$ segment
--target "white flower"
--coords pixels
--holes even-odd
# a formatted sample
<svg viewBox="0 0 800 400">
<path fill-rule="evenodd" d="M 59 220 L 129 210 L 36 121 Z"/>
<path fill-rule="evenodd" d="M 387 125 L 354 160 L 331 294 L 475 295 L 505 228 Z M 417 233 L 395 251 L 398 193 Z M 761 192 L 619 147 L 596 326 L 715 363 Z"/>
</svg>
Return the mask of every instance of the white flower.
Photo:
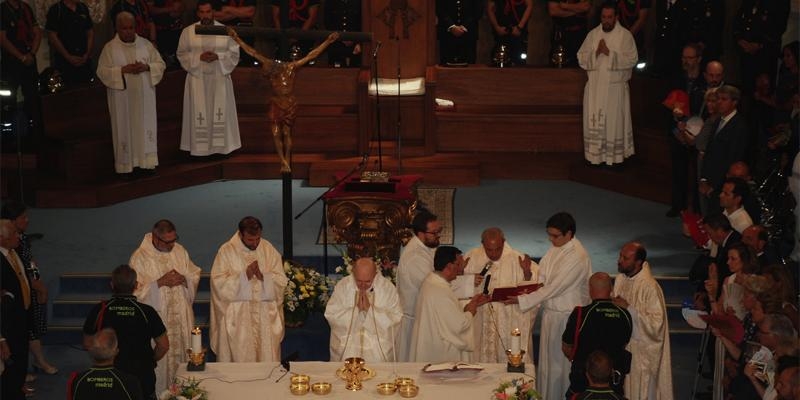
<svg viewBox="0 0 800 400">
<path fill-rule="evenodd" d="M 195 396 L 190 400 L 199 400 L 202 396 L 202 394 L 198 394 Z"/>
<path fill-rule="evenodd" d="M 159 396 L 159 400 L 167 400 L 171 397 L 172 393 L 168 390 L 165 390 L 161 392 Z"/>
<path fill-rule="evenodd" d="M 176 400 L 190 400 L 185 397 L 181 395 L 177 395 L 179 396 L 176 396 Z"/>
<path fill-rule="evenodd" d="M 512 396 L 516 394 L 517 388 L 516 386 L 512 386 L 505 388 L 504 393 L 509 396 Z"/>
</svg>

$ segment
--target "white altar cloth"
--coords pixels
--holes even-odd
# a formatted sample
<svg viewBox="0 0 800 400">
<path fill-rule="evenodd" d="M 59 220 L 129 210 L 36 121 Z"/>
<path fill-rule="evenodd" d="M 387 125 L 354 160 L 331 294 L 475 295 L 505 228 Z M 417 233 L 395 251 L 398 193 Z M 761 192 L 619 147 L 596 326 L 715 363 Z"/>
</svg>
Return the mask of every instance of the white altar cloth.
<svg viewBox="0 0 800 400">
<path fill-rule="evenodd" d="M 291 372 L 278 382 L 274 382 L 286 371 L 279 366 L 272 372 L 271 377 L 267 378 L 278 363 L 207 363 L 205 371 L 197 372 L 188 372 L 184 363 L 177 372 L 177 376 L 184 379 L 191 377 L 202 381 L 200 386 L 208 390 L 210 400 L 267 398 L 274 399 L 308 398 L 353 399 L 372 399 L 401 398 L 396 394 L 392 396 L 379 395 L 375 387 L 378 383 L 394 381 L 394 378 L 400 376 L 413 378 L 419 387 L 418 399 L 457 399 L 462 400 L 477 399 L 484 400 L 490 398 L 493 390 L 503 381 L 507 381 L 524 375 L 517 373 L 507 373 L 505 364 L 481 364 L 486 368 L 478 373 L 462 371 L 449 375 L 442 373 L 428 374 L 421 371 L 424 363 L 375 363 L 365 365 L 376 372 L 376 376 L 363 382 L 363 390 L 354 392 L 346 390 L 344 381 L 336 377 L 335 371 L 344 364 L 329 362 L 291 362 L 290 367 Z M 289 390 L 290 382 L 289 376 L 293 373 L 309 375 L 311 383 L 324 381 L 332 384 L 332 392 L 325 396 L 319 396 L 310 392 L 303 396 L 292 395 Z M 532 366 L 527 366 L 528 372 L 533 370 Z"/>
</svg>

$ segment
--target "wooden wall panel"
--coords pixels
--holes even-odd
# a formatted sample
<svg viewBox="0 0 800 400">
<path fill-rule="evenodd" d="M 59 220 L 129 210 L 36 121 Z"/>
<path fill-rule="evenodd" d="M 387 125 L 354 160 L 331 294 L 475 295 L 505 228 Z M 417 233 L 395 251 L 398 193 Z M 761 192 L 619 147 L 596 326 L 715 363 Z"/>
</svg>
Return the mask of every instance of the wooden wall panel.
<svg viewBox="0 0 800 400">
<path fill-rule="evenodd" d="M 437 150 L 445 152 L 463 151 L 480 152 L 577 152 L 582 151 L 582 118 L 576 115 L 486 115 L 447 115 L 437 113 Z"/>
<path fill-rule="evenodd" d="M 401 78 L 424 77 L 427 66 L 435 64 L 436 39 L 435 24 L 435 9 L 433 0 L 409 0 L 405 1 L 389 0 L 370 0 L 362 2 L 362 30 L 373 33 L 373 42 L 365 48 L 365 52 L 371 55 L 377 42 L 382 42 L 378 55 L 378 76 L 382 78 L 396 78 L 399 65 Z M 418 17 L 409 27 L 408 38 L 403 36 L 403 24 L 399 12 L 395 13 L 394 31 L 399 34 L 399 38 L 391 37 L 391 28 L 382 20 L 387 11 L 391 14 L 392 5 L 401 6 L 404 2 Z M 365 60 L 370 66 L 373 62 L 372 57 L 365 56 Z"/>
</svg>

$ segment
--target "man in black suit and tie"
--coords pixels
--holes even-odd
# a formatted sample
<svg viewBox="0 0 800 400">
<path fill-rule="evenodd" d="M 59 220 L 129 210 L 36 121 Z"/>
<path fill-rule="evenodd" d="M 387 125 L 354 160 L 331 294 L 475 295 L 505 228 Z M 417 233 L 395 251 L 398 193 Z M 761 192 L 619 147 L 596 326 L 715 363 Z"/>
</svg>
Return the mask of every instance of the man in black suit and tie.
<svg viewBox="0 0 800 400">
<path fill-rule="evenodd" d="M 28 364 L 28 327 L 30 314 L 28 310 L 31 302 L 30 292 L 31 288 L 24 271 L 22 262 L 14 250 L 19 244 L 19 236 L 16 228 L 10 220 L 2 219 L 0 223 L 0 251 L 4 257 L 0 257 L 0 310 L 0 358 L 5 365 L 5 369 L 0 377 L 0 397 L 9 400 L 25 399 L 23 388 Z"/>
<path fill-rule="evenodd" d="M 715 126 L 714 133 L 707 146 L 703 159 L 700 183 L 698 191 L 709 199 L 709 215 L 719 211 L 719 201 L 718 197 L 725 179 L 728 168 L 735 162 L 745 160 L 748 137 L 748 130 L 746 121 L 737 111 L 741 91 L 731 85 L 723 85 L 717 91 L 718 97 L 717 110 L 721 117 Z"/>
</svg>

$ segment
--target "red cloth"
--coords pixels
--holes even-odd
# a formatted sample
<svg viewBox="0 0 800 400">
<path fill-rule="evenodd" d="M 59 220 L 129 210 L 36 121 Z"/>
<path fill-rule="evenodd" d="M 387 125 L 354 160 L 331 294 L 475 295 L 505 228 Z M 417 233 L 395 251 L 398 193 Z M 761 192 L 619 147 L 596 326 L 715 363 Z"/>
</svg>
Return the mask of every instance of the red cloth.
<svg viewBox="0 0 800 400">
<path fill-rule="evenodd" d="M 705 232 L 702 226 L 702 216 L 693 212 L 683 211 L 681 214 L 681 218 L 685 228 L 687 229 L 689 234 L 696 246 L 700 247 L 704 246 L 708 243 L 709 239 L 707 232 Z"/>
<path fill-rule="evenodd" d="M 672 90 L 668 95 L 663 101 L 662 104 L 666 107 L 672 111 L 678 107 L 686 118 L 690 116 L 689 97 L 685 91 L 681 90 Z"/>
<path fill-rule="evenodd" d="M 736 343 L 740 343 L 744 337 L 744 330 L 742 322 L 737 319 L 735 315 L 727 314 L 712 314 L 710 315 L 701 315 L 700 318 L 707 322 L 711 326 L 720 330 L 721 335 Z"/>
<path fill-rule="evenodd" d="M 348 191 L 344 188 L 347 182 L 357 182 L 361 179 L 357 177 L 350 178 L 342 182 L 324 196 L 325 200 L 334 200 L 342 198 L 366 196 L 378 197 L 389 200 L 405 200 L 412 201 L 416 200 L 413 189 L 417 183 L 422 179 L 422 175 L 401 175 L 391 177 L 389 181 L 395 183 L 395 192 L 364 192 Z M 341 179 L 345 173 L 339 173 L 335 175 L 337 180 Z"/>
</svg>

